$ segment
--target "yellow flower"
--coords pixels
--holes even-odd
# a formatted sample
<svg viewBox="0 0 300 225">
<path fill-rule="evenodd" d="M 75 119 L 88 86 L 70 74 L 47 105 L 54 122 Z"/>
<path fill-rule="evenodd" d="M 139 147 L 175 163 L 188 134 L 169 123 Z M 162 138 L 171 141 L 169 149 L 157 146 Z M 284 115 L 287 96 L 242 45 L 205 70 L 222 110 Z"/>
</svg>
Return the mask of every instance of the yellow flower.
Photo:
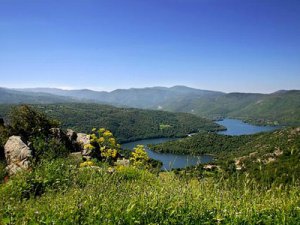
<svg viewBox="0 0 300 225">
<path fill-rule="evenodd" d="M 107 130 L 103 133 L 104 138 L 105 137 L 109 137 L 113 136 L 111 132 Z"/>
<path fill-rule="evenodd" d="M 100 137 L 98 140 L 99 143 L 102 143 L 106 140 L 102 137 Z"/>
<path fill-rule="evenodd" d="M 86 161 L 82 163 L 80 163 L 80 167 L 82 168 L 83 167 L 92 166 L 95 164 L 91 161 Z"/>
<path fill-rule="evenodd" d="M 84 149 L 92 150 L 96 148 L 95 147 L 89 143 L 89 144 L 84 145 Z"/>
<path fill-rule="evenodd" d="M 98 138 L 97 137 L 95 134 L 91 134 L 90 137 L 93 141 L 94 140 Z"/>
<path fill-rule="evenodd" d="M 114 146 L 116 144 L 116 140 L 113 138 L 109 138 L 109 140 L 110 144 Z"/>
<path fill-rule="evenodd" d="M 106 129 L 104 128 L 100 128 L 99 131 L 101 133 L 105 132 Z"/>
</svg>

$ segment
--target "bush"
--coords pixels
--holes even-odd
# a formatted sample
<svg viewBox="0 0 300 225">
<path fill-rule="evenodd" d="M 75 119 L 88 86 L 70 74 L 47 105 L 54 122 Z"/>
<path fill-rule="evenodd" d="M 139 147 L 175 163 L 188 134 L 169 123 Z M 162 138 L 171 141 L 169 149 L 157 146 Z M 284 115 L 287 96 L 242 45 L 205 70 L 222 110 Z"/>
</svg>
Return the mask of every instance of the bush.
<svg viewBox="0 0 300 225">
<path fill-rule="evenodd" d="M 42 160 L 50 160 L 62 157 L 66 157 L 71 151 L 71 150 L 67 148 L 66 143 L 65 143 L 60 140 L 56 138 L 51 136 L 47 137 L 43 135 L 37 135 L 39 136 L 31 137 L 30 141 L 34 150 L 34 162 L 37 163 L 41 161 Z"/>
<path fill-rule="evenodd" d="M 6 168 L 5 170 L 6 165 L 5 161 L 0 160 L 0 185 L 3 181 L 4 183 L 4 180 L 7 175 Z"/>
<path fill-rule="evenodd" d="M 112 133 L 104 128 L 100 128 L 97 132 L 95 128 L 94 128 L 91 135 L 90 136 L 90 143 L 84 146 L 87 149 L 92 152 L 91 153 L 92 157 L 99 159 L 99 160 L 107 162 L 111 164 L 120 156 L 118 151 L 120 150 L 120 145 L 117 143 L 115 138 Z"/>
<path fill-rule="evenodd" d="M 0 160 L 4 159 L 5 158 L 4 151 L 4 146 L 7 141 L 9 137 L 9 133 L 7 129 L 4 125 L 5 124 L 0 124 Z"/>
<path fill-rule="evenodd" d="M 131 154 L 130 160 L 133 166 L 137 168 L 149 168 L 149 161 L 150 159 L 146 151 L 145 150 L 143 145 L 137 145 L 134 149 L 134 150 Z"/>
</svg>

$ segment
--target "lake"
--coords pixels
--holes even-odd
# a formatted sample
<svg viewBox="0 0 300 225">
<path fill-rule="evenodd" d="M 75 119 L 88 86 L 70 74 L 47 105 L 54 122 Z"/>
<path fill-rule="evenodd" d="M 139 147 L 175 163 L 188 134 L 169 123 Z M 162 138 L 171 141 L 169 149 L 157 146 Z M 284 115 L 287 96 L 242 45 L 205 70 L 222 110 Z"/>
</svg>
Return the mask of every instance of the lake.
<svg viewBox="0 0 300 225">
<path fill-rule="evenodd" d="M 184 167 L 196 165 L 200 163 L 208 163 L 213 161 L 213 157 L 209 155 L 198 156 L 184 155 L 178 155 L 170 153 L 158 153 L 153 151 L 146 146 L 149 144 L 157 144 L 162 143 L 167 141 L 176 140 L 173 138 L 158 138 L 154 139 L 146 139 L 138 141 L 122 144 L 122 148 L 127 149 L 133 149 L 137 145 L 144 145 L 149 157 L 161 161 L 163 164 L 162 169 L 169 170 L 173 168 L 184 168 Z M 243 121 L 235 119 L 225 119 L 221 121 L 217 121 L 218 124 L 225 126 L 228 130 L 218 132 L 218 134 L 233 135 L 253 134 L 256 133 L 270 131 L 276 129 L 276 127 L 268 126 L 258 126 L 245 123 Z"/>
<path fill-rule="evenodd" d="M 200 163 L 207 163 L 212 161 L 214 157 L 207 155 L 199 156 L 183 155 L 179 155 L 168 153 L 158 153 L 153 151 L 146 146 L 149 144 L 157 144 L 162 143 L 168 141 L 174 140 L 174 138 L 158 138 L 154 139 L 146 139 L 138 141 L 122 144 L 122 148 L 127 149 L 132 149 L 137 145 L 144 145 L 145 147 L 146 152 L 148 153 L 149 157 L 160 161 L 163 163 L 162 169 L 167 170 L 169 170 L 175 168 L 182 168 L 193 165 L 196 165 Z"/>
<path fill-rule="evenodd" d="M 277 129 L 277 127 L 271 126 L 262 126 L 252 125 L 244 122 L 240 120 L 234 119 L 223 119 L 225 120 L 215 122 L 227 128 L 227 130 L 218 132 L 218 134 L 233 135 L 238 135 L 255 134 L 255 133 L 271 131 Z"/>
</svg>

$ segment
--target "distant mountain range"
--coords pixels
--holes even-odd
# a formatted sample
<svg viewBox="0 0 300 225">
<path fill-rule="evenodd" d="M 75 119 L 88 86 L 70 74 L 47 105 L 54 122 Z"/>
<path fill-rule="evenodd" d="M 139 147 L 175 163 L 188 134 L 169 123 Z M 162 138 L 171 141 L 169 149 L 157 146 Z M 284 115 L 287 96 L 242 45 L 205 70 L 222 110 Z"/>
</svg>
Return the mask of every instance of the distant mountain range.
<svg viewBox="0 0 300 225">
<path fill-rule="evenodd" d="M 185 86 L 175 86 L 170 88 L 162 87 L 119 89 L 109 92 L 84 89 L 80 90 L 65 90 L 53 88 L 38 88 L 14 89 L 0 88 L 0 103 L 14 104 L 23 103 L 41 103 L 46 104 L 53 103 L 76 102 L 86 102 L 106 104 L 129 107 L 149 109 L 156 109 L 177 112 L 187 112 L 212 119 L 216 119 L 226 117 L 238 118 L 262 124 L 277 122 L 281 124 L 300 124 L 300 90 L 282 90 L 269 94 L 241 93 L 228 93 L 190 88 Z"/>
<path fill-rule="evenodd" d="M 111 92 L 99 91 L 95 91 L 86 89 L 78 90 L 65 90 L 53 88 L 38 88 L 16 89 L 19 91 L 30 93 L 45 93 L 62 97 L 66 97 L 73 101 L 85 101 L 97 103 L 105 103 L 114 105 L 141 108 L 158 108 L 162 104 L 175 100 L 179 98 L 188 97 L 196 97 L 215 96 L 224 94 L 225 93 L 212 91 L 195 89 L 183 86 L 175 86 L 170 88 L 162 87 L 140 88 L 122 89 L 118 89 Z"/>
</svg>

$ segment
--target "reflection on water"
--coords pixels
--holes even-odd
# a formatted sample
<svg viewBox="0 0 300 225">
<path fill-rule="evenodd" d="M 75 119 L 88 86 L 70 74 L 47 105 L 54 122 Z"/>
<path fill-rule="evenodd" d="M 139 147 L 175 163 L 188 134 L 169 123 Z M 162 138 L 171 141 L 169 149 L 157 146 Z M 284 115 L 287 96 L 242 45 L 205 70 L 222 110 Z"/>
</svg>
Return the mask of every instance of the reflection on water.
<svg viewBox="0 0 300 225">
<path fill-rule="evenodd" d="M 261 132 L 265 132 L 274 130 L 278 127 L 270 126 L 258 126 L 245 123 L 243 121 L 235 119 L 225 119 L 221 121 L 217 121 L 217 123 L 227 128 L 227 130 L 218 132 L 218 134 L 233 135 L 240 135 L 253 134 Z"/>
</svg>

